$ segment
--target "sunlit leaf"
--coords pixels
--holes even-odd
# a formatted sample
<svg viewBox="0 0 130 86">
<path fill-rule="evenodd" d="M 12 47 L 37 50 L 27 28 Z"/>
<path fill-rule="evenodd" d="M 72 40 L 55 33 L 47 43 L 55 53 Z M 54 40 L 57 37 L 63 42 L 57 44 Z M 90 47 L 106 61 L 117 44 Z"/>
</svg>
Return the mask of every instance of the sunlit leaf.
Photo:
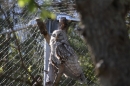
<svg viewBox="0 0 130 86">
<path fill-rule="evenodd" d="M 20 7 L 24 7 L 26 4 L 30 2 L 30 0 L 18 0 L 18 4 Z"/>
<path fill-rule="evenodd" d="M 0 67 L 0 73 L 3 73 L 3 67 Z"/>
<path fill-rule="evenodd" d="M 32 66 L 29 66 L 28 69 L 29 72 L 33 71 L 31 70 Z"/>
<path fill-rule="evenodd" d="M 57 16 L 53 13 L 50 14 L 51 19 L 55 19 L 56 17 Z"/>
<path fill-rule="evenodd" d="M 31 79 L 30 75 L 28 78 L 29 82 Z"/>
<path fill-rule="evenodd" d="M 37 8 L 32 0 L 31 0 L 28 5 L 29 11 L 34 12 L 35 12 Z"/>
<path fill-rule="evenodd" d="M 44 10 L 41 12 L 41 16 L 43 19 L 48 18 L 55 19 L 56 15 L 50 12 L 51 11 Z"/>
</svg>

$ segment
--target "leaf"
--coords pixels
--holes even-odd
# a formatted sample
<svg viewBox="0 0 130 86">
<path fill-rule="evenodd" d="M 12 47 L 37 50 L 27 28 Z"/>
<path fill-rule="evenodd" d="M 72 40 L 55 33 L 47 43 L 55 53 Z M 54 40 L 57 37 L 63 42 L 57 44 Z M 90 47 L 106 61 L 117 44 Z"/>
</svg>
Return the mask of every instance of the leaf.
<svg viewBox="0 0 130 86">
<path fill-rule="evenodd" d="M 29 82 L 31 79 L 30 75 L 28 78 Z"/>
<path fill-rule="evenodd" d="M 51 19 L 55 19 L 56 17 L 57 16 L 53 13 L 50 14 Z"/>
<path fill-rule="evenodd" d="M 3 69 L 3 67 L 0 67 L 0 74 L 4 72 Z"/>
<path fill-rule="evenodd" d="M 56 17 L 56 15 L 49 11 L 45 10 L 44 9 L 41 13 L 41 16 L 43 19 L 48 18 L 55 19 Z"/>
<path fill-rule="evenodd" d="M 30 2 L 30 0 L 18 0 L 18 4 L 20 7 L 24 7 L 26 4 Z"/>
<path fill-rule="evenodd" d="M 36 5 L 35 5 L 33 0 L 32 0 L 28 3 L 28 7 L 29 11 L 34 12 L 35 12 L 37 8 Z"/>
<path fill-rule="evenodd" d="M 32 67 L 31 64 L 28 68 L 28 71 L 31 72 L 32 71 L 31 68 Z"/>
</svg>

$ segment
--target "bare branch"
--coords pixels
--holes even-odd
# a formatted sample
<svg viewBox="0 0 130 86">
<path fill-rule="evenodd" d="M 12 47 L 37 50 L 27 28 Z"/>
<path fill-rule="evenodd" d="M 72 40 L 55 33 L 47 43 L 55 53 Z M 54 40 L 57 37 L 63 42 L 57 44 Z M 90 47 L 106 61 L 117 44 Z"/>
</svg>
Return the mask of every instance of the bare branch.
<svg viewBox="0 0 130 86">
<path fill-rule="evenodd" d="M 36 19 L 38 26 L 40 30 L 41 34 L 43 34 L 43 35 L 49 45 L 50 41 L 50 36 L 47 31 L 45 23 L 40 19 Z"/>
</svg>

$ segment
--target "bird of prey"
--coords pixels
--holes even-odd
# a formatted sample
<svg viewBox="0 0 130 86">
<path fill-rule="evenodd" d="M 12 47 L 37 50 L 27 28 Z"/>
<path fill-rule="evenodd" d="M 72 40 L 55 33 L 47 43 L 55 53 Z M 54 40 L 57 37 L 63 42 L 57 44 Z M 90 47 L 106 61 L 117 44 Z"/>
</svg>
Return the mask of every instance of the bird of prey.
<svg viewBox="0 0 130 86">
<path fill-rule="evenodd" d="M 51 51 L 50 58 L 52 62 L 53 65 L 58 69 L 58 73 L 56 78 L 54 82 L 54 86 L 57 86 L 58 82 L 59 82 L 60 78 L 62 75 L 63 74 L 69 77 L 79 81 L 82 83 L 85 83 L 86 81 L 86 79 L 83 72 L 81 67 L 78 61 L 78 57 L 75 52 L 73 48 L 70 45 L 68 41 L 68 37 L 67 36 L 66 31 L 62 30 L 63 29 L 59 29 L 54 31 L 53 32 L 51 36 L 50 43 Z"/>
</svg>

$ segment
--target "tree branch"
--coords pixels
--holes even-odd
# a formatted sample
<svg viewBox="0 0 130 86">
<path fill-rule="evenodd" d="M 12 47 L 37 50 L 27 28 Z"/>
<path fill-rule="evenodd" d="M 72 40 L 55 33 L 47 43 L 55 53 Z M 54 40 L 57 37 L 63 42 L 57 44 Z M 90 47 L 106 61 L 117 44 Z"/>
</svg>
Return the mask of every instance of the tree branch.
<svg viewBox="0 0 130 86">
<path fill-rule="evenodd" d="M 38 26 L 40 30 L 41 34 L 43 34 L 43 35 L 49 45 L 50 41 L 50 36 L 47 31 L 45 23 L 40 19 L 36 19 Z"/>
</svg>

